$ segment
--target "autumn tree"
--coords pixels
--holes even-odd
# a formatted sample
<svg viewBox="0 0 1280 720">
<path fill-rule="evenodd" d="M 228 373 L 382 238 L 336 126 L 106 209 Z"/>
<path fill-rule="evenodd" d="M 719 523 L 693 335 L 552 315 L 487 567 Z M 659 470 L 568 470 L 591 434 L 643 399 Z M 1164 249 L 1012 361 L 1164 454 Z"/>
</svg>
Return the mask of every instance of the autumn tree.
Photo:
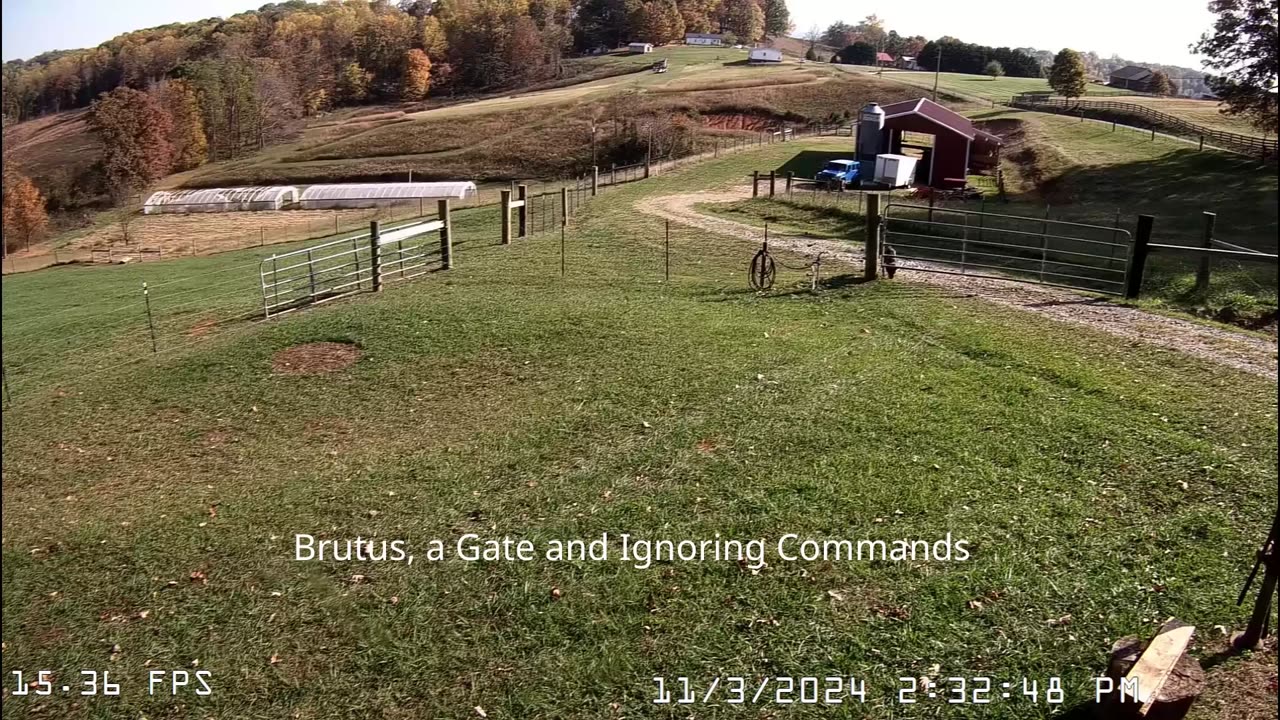
<svg viewBox="0 0 1280 720">
<path fill-rule="evenodd" d="M 402 99 L 410 101 L 421 101 L 427 97 L 430 87 L 431 62 L 427 54 L 422 50 L 415 48 L 408 51 L 405 56 L 405 68 L 403 78 Z"/>
<path fill-rule="evenodd" d="M 178 79 L 163 83 L 160 87 L 159 98 L 170 118 L 172 130 L 169 140 L 172 146 L 172 163 L 174 171 L 181 171 L 194 168 L 206 162 L 208 155 L 208 145 L 204 127 L 204 119 L 195 87 L 189 81 Z"/>
<path fill-rule="evenodd" d="M 1052 89 L 1059 94 L 1067 98 L 1078 98 L 1084 94 L 1086 87 L 1086 68 L 1079 53 L 1069 48 L 1064 48 L 1055 56 L 1054 61 L 1050 69 L 1048 81 Z"/>
<path fill-rule="evenodd" d="M 842 21 L 837 21 L 829 26 L 822 35 L 823 43 L 829 46 L 843 48 L 853 43 L 857 38 L 855 32 L 854 27 Z"/>
<path fill-rule="evenodd" d="M 1148 82 L 1148 92 L 1154 95 L 1161 96 L 1167 96 L 1174 95 L 1176 91 L 1174 86 L 1168 75 L 1163 70 L 1155 70 Z"/>
<path fill-rule="evenodd" d="M 91 107 L 88 116 L 89 126 L 99 139 L 102 149 L 102 168 L 111 196 L 118 202 L 132 192 L 141 190 L 170 171 L 172 160 L 172 147 L 169 139 L 172 133 L 170 117 L 161 104 L 148 93 L 125 87 L 121 87 L 103 95 Z"/>
<path fill-rule="evenodd" d="M 1259 129 L 1272 134 L 1277 134 L 1277 33 L 1277 6 L 1274 0 L 1210 0 L 1209 10 L 1217 15 L 1212 31 L 1204 34 L 1192 49 L 1207 58 L 1203 61 L 1205 67 L 1223 72 L 1220 76 L 1209 78 L 1210 87 L 1221 98 L 1227 113 L 1243 116 Z"/>
<path fill-rule="evenodd" d="M 47 222 L 44 200 L 39 191 L 29 178 L 16 172 L 9 172 L 4 175 L 3 190 L 3 231 L 6 253 L 17 249 L 17 240 L 21 240 L 24 248 L 29 249 L 31 241 L 38 240 L 45 229 Z"/>
<path fill-rule="evenodd" d="M 854 27 L 854 33 L 857 39 L 865 42 L 878 49 L 882 49 L 886 42 L 887 36 L 884 20 L 873 14 L 866 17 Z"/>
<path fill-rule="evenodd" d="M 1000 62 L 992 59 L 985 67 L 984 71 L 993 81 L 1004 75 L 1004 69 Z"/>
</svg>

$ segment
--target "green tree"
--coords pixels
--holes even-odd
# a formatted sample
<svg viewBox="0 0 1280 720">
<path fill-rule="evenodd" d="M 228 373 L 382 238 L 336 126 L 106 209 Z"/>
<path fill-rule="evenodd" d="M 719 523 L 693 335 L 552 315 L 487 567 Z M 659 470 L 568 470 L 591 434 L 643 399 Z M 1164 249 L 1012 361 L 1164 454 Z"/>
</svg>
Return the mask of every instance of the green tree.
<svg viewBox="0 0 1280 720">
<path fill-rule="evenodd" d="M 1155 70 L 1148 82 L 1148 92 L 1158 96 L 1167 96 L 1174 95 L 1176 91 L 1172 82 L 1166 73 L 1160 70 Z"/>
<path fill-rule="evenodd" d="M 126 197 L 128 193 L 141 190 L 167 173 L 171 167 L 172 147 L 169 140 L 172 130 L 169 115 L 155 98 L 144 92 L 125 87 L 120 87 L 100 97 L 91 107 L 88 117 L 88 124 L 100 141 L 102 149 L 102 168 L 111 196 L 118 202 Z"/>
<path fill-rule="evenodd" d="M 3 231 L 6 253 L 16 249 L 16 240 L 21 239 L 25 248 L 29 249 L 31 241 L 39 239 L 46 226 L 47 218 L 44 200 L 39 191 L 29 178 L 15 172 L 5 173 L 3 185 Z"/>
<path fill-rule="evenodd" d="M 764 35 L 770 37 L 777 37 L 784 36 L 792 30 L 790 15 L 785 0 L 764 0 L 763 4 L 764 24 Z"/>
<path fill-rule="evenodd" d="M 758 4 L 753 0 L 726 0 L 724 25 L 727 30 L 737 37 L 738 41 L 745 44 L 750 44 L 761 38 L 764 32 L 765 20 L 764 13 Z"/>
<path fill-rule="evenodd" d="M 420 101 L 426 98 L 430 89 L 430 79 L 431 62 L 427 54 L 422 50 L 415 48 L 407 51 L 405 58 L 405 67 L 403 78 L 402 99 L 410 101 Z"/>
<path fill-rule="evenodd" d="M 1206 32 L 1191 49 L 1207 58 L 1203 62 L 1205 67 L 1224 72 L 1210 79 L 1210 87 L 1222 100 L 1226 113 L 1244 116 L 1258 129 L 1274 134 L 1278 132 L 1277 97 L 1277 6 L 1274 0 L 1210 0 L 1209 9 L 1218 16 L 1211 32 Z"/>
<path fill-rule="evenodd" d="M 994 80 L 1004 75 L 1004 69 L 1000 62 L 992 59 L 985 67 L 985 74 L 989 76 Z"/>
<path fill-rule="evenodd" d="M 864 40 L 859 40 L 844 48 L 839 54 L 841 60 L 844 64 L 867 65 L 874 65 L 876 62 L 876 56 L 877 52 L 874 46 Z"/>
<path fill-rule="evenodd" d="M 1057 53 L 1050 71 L 1048 81 L 1052 89 L 1059 94 L 1067 98 L 1078 98 L 1084 94 L 1086 87 L 1086 69 L 1080 54 L 1070 48 L 1065 48 Z"/>
<path fill-rule="evenodd" d="M 350 62 L 343 67 L 338 76 L 336 92 L 339 102 L 352 104 L 361 102 L 367 98 L 369 91 L 369 84 L 371 80 L 371 74 L 355 62 Z"/>
</svg>

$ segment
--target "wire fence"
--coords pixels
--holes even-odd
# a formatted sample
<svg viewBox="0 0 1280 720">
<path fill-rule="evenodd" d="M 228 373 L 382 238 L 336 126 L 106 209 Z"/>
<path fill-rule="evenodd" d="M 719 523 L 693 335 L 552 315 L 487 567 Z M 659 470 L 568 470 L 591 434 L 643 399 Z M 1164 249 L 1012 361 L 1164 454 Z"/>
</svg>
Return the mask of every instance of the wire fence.
<svg viewBox="0 0 1280 720">
<path fill-rule="evenodd" d="M 247 326 L 264 315 L 262 261 L 271 254 L 253 249 L 320 240 L 346 246 L 366 232 L 374 218 L 389 228 L 435 217 L 435 209 L 416 199 L 358 211 L 325 211 L 324 219 L 311 218 L 299 228 L 281 228 L 272 233 L 264 226 L 242 237 L 235 247 L 251 257 L 208 255 L 203 248 L 187 248 L 187 252 L 151 252 L 141 247 L 107 251 L 109 261 L 145 262 L 157 269 L 132 288 L 114 291 L 89 303 L 5 324 L 3 339 L 5 393 L 28 397 L 73 381 L 79 383 L 136 363 L 166 356 L 203 343 L 211 336 Z M 596 195 L 705 161 L 803 137 L 850 133 L 846 125 L 826 125 L 800 129 L 779 128 L 774 131 L 725 135 L 692 154 L 618 166 L 600 167 L 568 179 L 508 184 L 509 191 L 526 184 L 525 237 L 560 231 Z M 384 260 L 393 274 L 403 262 L 405 278 L 421 273 L 426 265 L 441 263 L 440 253 L 425 247 L 398 256 L 393 246 Z M 490 185 L 484 193 L 455 208 L 455 213 L 483 213 L 499 207 L 501 185 Z M 151 259 L 171 260 L 196 254 L 222 266 L 198 272 L 173 272 Z M 496 243 L 498 238 L 471 237 L 461 244 Z M 362 260 L 359 240 L 347 262 Z M 227 215 L 201 214 L 216 223 Z M 310 295 L 311 273 L 303 281 Z M 368 283 L 363 275 L 356 278 L 362 286 Z"/>
</svg>

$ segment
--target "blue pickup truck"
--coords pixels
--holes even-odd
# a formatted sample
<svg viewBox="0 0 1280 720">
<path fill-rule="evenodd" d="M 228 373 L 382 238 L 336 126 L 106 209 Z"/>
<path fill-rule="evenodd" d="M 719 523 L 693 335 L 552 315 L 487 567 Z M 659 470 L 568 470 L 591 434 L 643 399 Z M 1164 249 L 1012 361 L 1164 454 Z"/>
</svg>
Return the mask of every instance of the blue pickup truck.
<svg viewBox="0 0 1280 720">
<path fill-rule="evenodd" d="M 856 184 L 859 177 L 859 162 L 854 160 L 840 159 L 829 161 L 825 166 L 815 177 L 815 184 L 832 189 L 842 189 Z"/>
</svg>

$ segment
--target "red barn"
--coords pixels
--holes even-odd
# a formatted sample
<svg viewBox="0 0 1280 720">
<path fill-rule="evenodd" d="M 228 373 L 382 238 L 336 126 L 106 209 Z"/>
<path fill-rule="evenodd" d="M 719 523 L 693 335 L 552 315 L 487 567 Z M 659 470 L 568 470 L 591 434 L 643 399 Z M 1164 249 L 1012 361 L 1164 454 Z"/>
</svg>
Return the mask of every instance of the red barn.
<svg viewBox="0 0 1280 720">
<path fill-rule="evenodd" d="M 894 58 L 890 54 L 883 52 L 878 52 L 876 55 L 876 64 L 883 67 L 888 66 L 892 66 L 895 62 Z"/>
<path fill-rule="evenodd" d="M 916 183 L 936 187 L 964 187 L 967 175 L 974 171 L 993 168 L 998 160 L 998 152 L 1002 141 L 998 137 L 978 129 L 966 118 L 928 99 L 922 98 L 918 100 L 900 102 L 884 106 L 883 145 L 887 153 L 902 154 L 903 147 L 922 150 L 922 157 L 917 169 Z M 934 138 L 932 147 L 903 144 L 903 132 L 929 134 Z"/>
</svg>

